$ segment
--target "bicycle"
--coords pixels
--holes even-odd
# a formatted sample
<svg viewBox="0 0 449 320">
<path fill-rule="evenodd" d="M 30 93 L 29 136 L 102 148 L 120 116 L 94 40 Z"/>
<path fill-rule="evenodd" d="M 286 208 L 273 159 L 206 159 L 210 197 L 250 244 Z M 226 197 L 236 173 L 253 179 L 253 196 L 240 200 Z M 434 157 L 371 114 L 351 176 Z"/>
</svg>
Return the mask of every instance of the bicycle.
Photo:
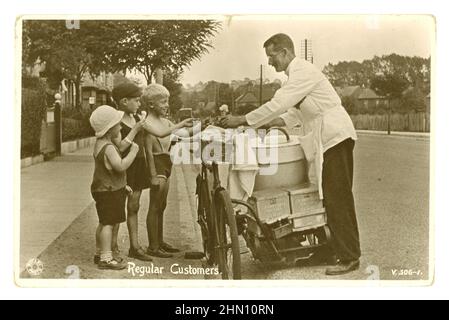
<svg viewBox="0 0 449 320">
<path fill-rule="evenodd" d="M 222 279 L 232 279 L 237 280 L 241 279 L 241 260 L 240 249 L 236 219 L 231 198 L 227 190 L 222 187 L 220 181 L 218 171 L 218 165 L 215 161 L 210 164 L 202 162 L 202 167 L 201 172 L 197 177 L 197 206 L 198 220 L 201 230 L 205 257 L 208 265 L 217 265 L 222 276 Z M 213 178 L 212 183 L 209 178 L 210 173 Z"/>
</svg>

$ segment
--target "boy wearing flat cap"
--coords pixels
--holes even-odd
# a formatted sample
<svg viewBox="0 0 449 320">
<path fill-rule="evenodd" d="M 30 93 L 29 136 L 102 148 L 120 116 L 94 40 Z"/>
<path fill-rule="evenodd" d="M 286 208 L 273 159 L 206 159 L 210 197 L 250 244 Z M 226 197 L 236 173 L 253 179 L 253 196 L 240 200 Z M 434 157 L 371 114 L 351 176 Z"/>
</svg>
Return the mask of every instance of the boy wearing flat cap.
<svg viewBox="0 0 449 320">
<path fill-rule="evenodd" d="M 112 96 L 116 104 L 118 109 L 123 111 L 124 113 L 121 123 L 122 127 L 121 132 L 121 136 L 117 137 L 115 141 L 119 146 L 120 151 L 125 155 L 130 144 L 134 141 L 139 147 L 139 151 L 134 161 L 127 171 L 127 185 L 132 189 L 127 198 L 127 221 L 130 243 L 129 257 L 143 261 L 151 261 L 152 259 L 141 247 L 138 240 L 138 214 L 140 207 L 140 200 L 142 191 L 149 188 L 150 184 L 150 174 L 146 160 L 145 147 L 145 135 L 148 133 L 158 137 L 165 137 L 169 135 L 174 131 L 185 126 L 191 126 L 192 119 L 187 119 L 171 128 L 162 127 L 156 124 L 152 124 L 146 117 L 146 113 L 138 114 L 142 92 L 141 88 L 130 81 L 128 81 L 115 86 L 112 92 Z M 118 251 L 117 239 L 118 238 L 118 226 L 114 231 L 114 249 Z M 125 137 L 122 141 L 120 138 Z"/>
</svg>

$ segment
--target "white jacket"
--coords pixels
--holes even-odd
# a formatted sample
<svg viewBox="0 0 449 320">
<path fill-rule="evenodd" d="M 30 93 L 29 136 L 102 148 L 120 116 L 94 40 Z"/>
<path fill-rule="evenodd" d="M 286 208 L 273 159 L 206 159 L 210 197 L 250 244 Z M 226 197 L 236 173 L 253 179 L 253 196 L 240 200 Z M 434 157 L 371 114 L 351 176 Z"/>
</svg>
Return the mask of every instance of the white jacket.
<svg viewBox="0 0 449 320">
<path fill-rule="evenodd" d="M 352 122 L 346 111 L 341 105 L 341 100 L 323 73 L 312 64 L 304 60 L 294 58 L 285 72 L 289 79 L 275 94 L 271 100 L 245 116 L 249 125 L 253 127 L 260 127 L 279 117 L 283 118 L 287 126 L 291 127 L 300 124 L 302 132 L 301 143 L 308 161 L 314 168 L 311 178 L 312 182 L 316 183 L 322 199 L 322 171 L 323 155 L 326 150 L 349 138 L 356 140 L 357 136 Z M 304 98 L 298 110 L 294 106 Z"/>
</svg>

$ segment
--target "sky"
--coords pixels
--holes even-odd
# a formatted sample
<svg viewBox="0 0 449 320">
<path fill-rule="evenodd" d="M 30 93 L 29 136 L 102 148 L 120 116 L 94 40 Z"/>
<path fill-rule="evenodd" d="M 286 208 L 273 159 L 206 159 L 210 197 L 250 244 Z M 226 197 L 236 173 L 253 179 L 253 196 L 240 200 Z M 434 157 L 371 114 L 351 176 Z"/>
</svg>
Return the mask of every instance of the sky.
<svg viewBox="0 0 449 320">
<path fill-rule="evenodd" d="M 286 80 L 284 73 L 276 73 L 273 68 L 269 66 L 263 48 L 264 41 L 274 34 L 281 32 L 290 35 L 295 44 L 297 56 L 302 39 L 311 39 L 314 58 L 314 62 L 321 70 L 326 64 L 353 60 L 361 62 L 374 56 L 394 53 L 402 55 L 429 57 L 432 51 L 432 40 L 435 36 L 434 21 L 430 16 L 394 15 L 377 16 L 369 15 L 298 16 L 239 16 L 225 19 L 219 32 L 211 41 L 214 48 L 203 55 L 199 61 L 194 61 L 189 68 L 185 69 L 181 81 L 184 85 L 213 80 L 224 82 L 229 82 L 233 80 L 241 80 L 245 78 L 255 79 L 259 77 L 260 65 L 263 64 L 263 78 Z"/>
</svg>

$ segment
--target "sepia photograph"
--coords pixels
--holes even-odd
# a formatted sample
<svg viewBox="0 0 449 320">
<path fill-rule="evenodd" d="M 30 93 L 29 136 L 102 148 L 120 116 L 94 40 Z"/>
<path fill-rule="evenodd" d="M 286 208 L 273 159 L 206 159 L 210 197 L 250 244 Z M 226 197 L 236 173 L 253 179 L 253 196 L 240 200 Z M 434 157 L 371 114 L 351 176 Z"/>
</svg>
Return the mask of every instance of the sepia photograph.
<svg viewBox="0 0 449 320">
<path fill-rule="evenodd" d="M 199 283 L 203 286 L 237 286 L 249 283 L 284 285 L 313 282 L 323 285 L 356 281 L 357 286 L 379 281 L 388 285 L 430 286 L 434 278 L 434 232 L 431 205 L 431 137 L 433 121 L 435 21 L 432 15 L 293 15 L 161 16 L 155 15 L 97 16 L 30 16 L 21 16 L 16 22 L 16 110 L 20 110 L 20 152 L 19 207 L 15 214 L 15 280 L 22 287 L 71 286 L 71 280 L 87 280 L 81 285 L 106 287 L 109 282 L 129 287 L 140 286 L 184 286 Z"/>
</svg>

